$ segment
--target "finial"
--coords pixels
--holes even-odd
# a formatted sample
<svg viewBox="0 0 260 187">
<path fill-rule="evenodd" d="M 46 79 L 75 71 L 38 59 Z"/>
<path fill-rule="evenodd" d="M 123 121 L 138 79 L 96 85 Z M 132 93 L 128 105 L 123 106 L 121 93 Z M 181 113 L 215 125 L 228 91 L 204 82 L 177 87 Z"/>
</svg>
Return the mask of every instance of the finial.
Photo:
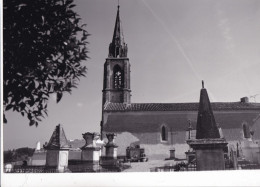
<svg viewBox="0 0 260 187">
<path fill-rule="evenodd" d="M 202 79 L 202 87 L 204 90 L 204 81 Z"/>
<path fill-rule="evenodd" d="M 118 1 L 118 7 L 117 5 L 118 9 L 120 8 L 119 1 L 119 0 Z"/>
</svg>

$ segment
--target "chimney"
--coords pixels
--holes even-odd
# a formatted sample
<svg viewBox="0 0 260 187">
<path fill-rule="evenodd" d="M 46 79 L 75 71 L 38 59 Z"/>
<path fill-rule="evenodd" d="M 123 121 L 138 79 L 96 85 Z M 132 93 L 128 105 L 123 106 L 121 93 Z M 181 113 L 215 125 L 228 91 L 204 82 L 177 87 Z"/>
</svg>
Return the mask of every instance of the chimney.
<svg viewBox="0 0 260 187">
<path fill-rule="evenodd" d="M 249 98 L 247 97 L 243 97 L 240 99 L 241 103 L 249 103 Z"/>
</svg>

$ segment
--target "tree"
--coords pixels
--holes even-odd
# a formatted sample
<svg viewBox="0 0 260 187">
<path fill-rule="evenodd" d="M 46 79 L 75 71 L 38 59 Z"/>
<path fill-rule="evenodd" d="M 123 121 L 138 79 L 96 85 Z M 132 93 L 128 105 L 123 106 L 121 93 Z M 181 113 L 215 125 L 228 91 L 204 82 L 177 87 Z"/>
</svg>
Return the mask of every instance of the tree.
<svg viewBox="0 0 260 187">
<path fill-rule="evenodd" d="M 4 163 L 13 162 L 14 160 L 13 156 L 14 158 L 14 153 L 10 150 L 6 151 L 4 151 Z"/>
<path fill-rule="evenodd" d="M 72 9 L 75 5 L 72 0 L 4 0 L 3 5 L 3 63 L 4 76 L 3 79 L 3 99 L 4 111 L 12 110 L 20 113 L 28 118 L 30 126 L 37 125 L 42 118 L 47 116 L 47 105 L 50 94 L 56 94 L 58 103 L 61 99 L 65 91 L 71 93 L 72 88 L 76 87 L 81 77 L 86 75 L 86 67 L 81 64 L 88 58 L 87 53 L 87 38 L 90 34 L 85 30 L 86 24 L 80 24 L 81 17 Z M 4 114 L 4 122 L 7 122 Z"/>
</svg>

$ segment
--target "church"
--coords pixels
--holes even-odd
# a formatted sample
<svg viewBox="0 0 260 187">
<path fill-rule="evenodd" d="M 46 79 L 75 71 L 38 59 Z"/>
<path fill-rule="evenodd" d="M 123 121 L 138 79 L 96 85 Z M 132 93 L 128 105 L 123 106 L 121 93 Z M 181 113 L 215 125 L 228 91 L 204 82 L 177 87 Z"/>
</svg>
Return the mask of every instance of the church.
<svg viewBox="0 0 260 187">
<path fill-rule="evenodd" d="M 195 138 L 197 117 L 198 113 L 199 103 L 131 103 L 131 67 L 129 58 L 127 57 L 128 47 L 124 40 L 120 20 L 120 12 L 118 7 L 112 41 L 108 47 L 109 53 L 104 64 L 104 74 L 102 96 L 102 106 L 101 133 L 101 138 L 106 141 L 106 133 L 114 133 L 117 135 L 115 141 L 118 146 L 118 156 L 126 154 L 126 148 L 132 145 L 138 145 L 145 150 L 146 155 L 151 159 L 164 159 L 169 157 L 170 149 L 175 149 L 176 158 L 185 158 L 185 153 L 189 148 L 186 142 L 187 138 Z M 244 97 L 239 102 L 221 102 L 211 103 L 214 114 L 221 136 L 225 138 L 229 144 L 235 145 L 244 139 L 250 139 L 257 143 L 260 139 L 260 103 L 255 103 L 249 102 L 248 98 Z"/>
</svg>

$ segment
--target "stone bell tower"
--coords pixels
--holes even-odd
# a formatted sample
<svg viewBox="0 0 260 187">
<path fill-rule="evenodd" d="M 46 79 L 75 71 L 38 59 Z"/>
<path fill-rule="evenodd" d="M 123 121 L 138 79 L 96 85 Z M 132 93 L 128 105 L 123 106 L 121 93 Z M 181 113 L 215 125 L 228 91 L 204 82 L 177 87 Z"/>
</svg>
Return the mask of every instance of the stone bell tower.
<svg viewBox="0 0 260 187">
<path fill-rule="evenodd" d="M 130 104 L 130 91 L 131 93 L 130 86 L 130 65 L 128 57 L 127 59 L 127 54 L 128 50 L 127 45 L 124 41 L 121 22 L 120 23 L 119 9 L 120 7 L 118 6 L 117 14 L 115 24 L 113 36 L 112 41 L 109 46 L 109 50 L 108 57 L 104 65 L 104 70 L 103 91 L 103 98 L 102 105 L 103 105 L 109 102 L 112 103 L 121 103 Z"/>
</svg>

